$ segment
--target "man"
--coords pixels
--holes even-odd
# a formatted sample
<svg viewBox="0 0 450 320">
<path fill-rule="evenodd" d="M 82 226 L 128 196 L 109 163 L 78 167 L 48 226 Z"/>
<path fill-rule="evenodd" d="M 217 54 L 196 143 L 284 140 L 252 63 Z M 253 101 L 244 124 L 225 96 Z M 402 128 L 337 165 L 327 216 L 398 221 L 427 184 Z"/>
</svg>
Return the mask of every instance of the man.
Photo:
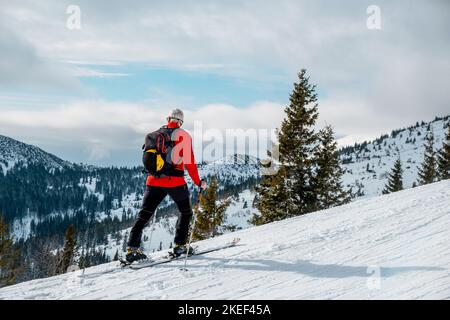
<svg viewBox="0 0 450 320">
<path fill-rule="evenodd" d="M 167 126 L 164 126 L 159 130 L 168 131 L 174 144 L 172 159 L 173 165 L 169 172 L 163 175 L 159 176 L 149 174 L 146 183 L 146 190 L 144 194 L 142 206 L 137 219 L 131 231 L 128 243 L 126 259 L 129 263 L 147 258 L 140 248 L 141 244 L 142 231 L 155 212 L 158 206 L 168 194 L 176 204 L 180 212 L 176 226 L 176 232 L 174 241 L 175 245 L 173 251 L 176 256 L 188 253 L 186 244 L 188 239 L 189 226 L 193 213 L 191 205 L 189 191 L 184 176 L 184 169 L 187 169 L 189 175 L 195 184 L 203 190 L 207 187 L 206 182 L 200 179 L 192 148 L 192 139 L 186 131 L 180 128 L 184 120 L 184 113 L 179 109 L 174 109 L 167 118 Z M 189 247 L 189 255 L 193 252 Z"/>
</svg>

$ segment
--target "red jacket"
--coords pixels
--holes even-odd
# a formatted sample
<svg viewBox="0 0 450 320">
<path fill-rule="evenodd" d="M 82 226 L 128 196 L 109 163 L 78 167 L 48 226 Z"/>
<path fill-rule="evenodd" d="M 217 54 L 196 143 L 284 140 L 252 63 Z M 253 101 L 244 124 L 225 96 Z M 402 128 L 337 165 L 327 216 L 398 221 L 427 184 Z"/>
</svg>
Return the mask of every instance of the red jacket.
<svg viewBox="0 0 450 320">
<path fill-rule="evenodd" d="M 192 139 L 190 135 L 184 130 L 181 129 L 176 132 L 178 133 L 176 142 L 174 150 L 178 153 L 179 158 L 179 162 L 174 169 L 181 170 L 187 169 L 189 175 L 193 181 L 195 185 L 200 185 L 200 180 L 197 165 L 196 166 L 192 145 Z M 157 177 L 149 175 L 147 178 L 146 184 L 147 186 L 166 187 L 175 187 L 180 186 L 186 184 L 184 177 L 171 176 Z M 168 128 L 179 128 L 179 126 L 174 122 L 168 122 Z M 182 148 L 178 151 L 176 151 L 178 145 L 179 147 L 181 142 Z M 187 152 L 187 157 L 184 156 L 183 152 Z"/>
</svg>

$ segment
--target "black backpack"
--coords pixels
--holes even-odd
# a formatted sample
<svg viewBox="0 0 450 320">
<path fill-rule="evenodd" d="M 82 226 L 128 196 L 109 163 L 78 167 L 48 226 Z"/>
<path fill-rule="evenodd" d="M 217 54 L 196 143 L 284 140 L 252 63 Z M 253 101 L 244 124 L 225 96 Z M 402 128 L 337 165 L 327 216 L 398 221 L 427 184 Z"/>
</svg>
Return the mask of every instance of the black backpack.
<svg viewBox="0 0 450 320">
<path fill-rule="evenodd" d="M 154 176 L 184 176 L 184 171 L 176 170 L 172 161 L 172 153 L 175 142 L 171 140 L 171 135 L 175 129 L 170 129 L 165 126 L 149 134 L 145 138 L 145 143 L 143 147 L 143 164 L 146 172 Z"/>
</svg>

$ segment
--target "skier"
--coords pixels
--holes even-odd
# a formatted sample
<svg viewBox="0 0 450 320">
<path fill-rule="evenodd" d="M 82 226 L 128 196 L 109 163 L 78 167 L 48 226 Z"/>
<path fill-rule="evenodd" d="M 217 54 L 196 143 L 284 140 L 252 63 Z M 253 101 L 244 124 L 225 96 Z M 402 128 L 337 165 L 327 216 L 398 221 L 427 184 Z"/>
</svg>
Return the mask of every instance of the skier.
<svg viewBox="0 0 450 320">
<path fill-rule="evenodd" d="M 208 186 L 205 181 L 200 179 L 192 147 L 192 139 L 186 131 L 180 128 L 184 120 L 184 113 L 179 109 L 174 109 L 167 118 L 167 125 L 162 127 L 156 132 L 157 134 L 166 133 L 173 144 L 173 149 L 170 168 L 163 175 L 153 174 L 149 173 L 146 183 L 146 189 L 143 199 L 142 206 L 129 237 L 126 259 L 129 263 L 147 258 L 140 248 L 141 244 L 142 231 L 154 214 L 157 207 L 168 194 L 176 204 L 180 212 L 176 226 L 176 232 L 174 241 L 175 245 L 173 249 L 174 255 L 178 256 L 182 254 L 192 254 L 192 248 L 187 249 L 187 241 L 190 222 L 193 215 L 189 192 L 184 176 L 184 169 L 186 168 L 193 182 L 203 190 Z M 148 144 L 149 138 L 151 134 L 146 136 L 146 144 Z M 155 153 L 154 149 L 147 152 Z M 163 167 L 159 165 L 159 161 L 164 162 L 158 159 L 158 167 Z"/>
</svg>

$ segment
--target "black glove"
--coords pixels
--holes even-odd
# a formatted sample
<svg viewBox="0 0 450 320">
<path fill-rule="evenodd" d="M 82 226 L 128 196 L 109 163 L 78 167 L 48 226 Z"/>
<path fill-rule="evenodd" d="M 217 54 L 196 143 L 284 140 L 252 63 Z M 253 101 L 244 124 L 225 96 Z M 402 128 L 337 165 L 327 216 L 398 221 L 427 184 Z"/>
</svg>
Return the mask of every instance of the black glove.
<svg viewBox="0 0 450 320">
<path fill-rule="evenodd" d="M 206 180 L 202 179 L 199 184 L 198 186 L 202 192 L 204 190 L 208 187 L 207 186 Z"/>
</svg>

